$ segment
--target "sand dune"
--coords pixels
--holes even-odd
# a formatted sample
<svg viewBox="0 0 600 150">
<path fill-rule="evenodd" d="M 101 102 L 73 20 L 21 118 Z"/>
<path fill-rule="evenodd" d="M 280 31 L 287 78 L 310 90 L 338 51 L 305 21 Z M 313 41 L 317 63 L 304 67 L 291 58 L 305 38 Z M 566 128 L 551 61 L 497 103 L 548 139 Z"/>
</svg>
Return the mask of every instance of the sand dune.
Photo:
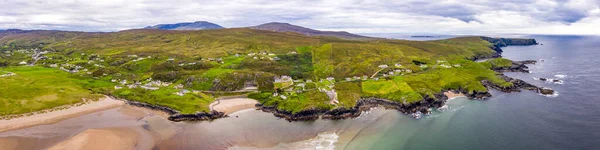
<svg viewBox="0 0 600 150">
<path fill-rule="evenodd" d="M 94 102 L 90 102 L 90 103 L 79 106 L 75 106 L 67 109 L 57 110 L 45 113 L 37 114 L 18 118 L 14 118 L 9 120 L 0 120 L 0 132 L 33 126 L 38 125 L 54 123 L 63 120 L 78 116 L 112 108 L 115 108 L 124 105 L 123 101 L 116 100 L 109 97 L 106 97 Z"/>
<path fill-rule="evenodd" d="M 224 112 L 226 114 L 230 114 L 237 111 L 250 108 L 255 108 L 255 104 L 259 103 L 256 100 L 247 98 L 234 98 L 232 99 L 228 99 L 220 100 L 213 102 L 210 106 L 211 110 L 215 110 L 220 112 Z"/>
</svg>

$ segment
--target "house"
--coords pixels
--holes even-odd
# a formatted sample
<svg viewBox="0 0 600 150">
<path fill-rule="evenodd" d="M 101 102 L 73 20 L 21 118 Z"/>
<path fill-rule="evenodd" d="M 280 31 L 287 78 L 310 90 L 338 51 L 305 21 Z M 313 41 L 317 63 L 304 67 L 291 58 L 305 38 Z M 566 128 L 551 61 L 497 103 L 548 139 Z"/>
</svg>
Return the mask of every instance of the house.
<svg viewBox="0 0 600 150">
<path fill-rule="evenodd" d="M 59 66 L 56 64 L 52 64 L 49 66 L 55 68 Z"/>
<path fill-rule="evenodd" d="M 116 90 L 121 89 L 124 87 L 118 86 L 114 86 L 114 89 L 118 89 Z"/>
<path fill-rule="evenodd" d="M 385 65 L 380 65 L 377 67 L 382 68 L 388 68 L 388 65 L 383 64 Z"/>
<path fill-rule="evenodd" d="M 18 64 L 20 65 L 27 65 L 27 62 L 23 61 Z"/>
<path fill-rule="evenodd" d="M 447 68 L 451 68 L 451 66 L 444 64 L 438 66 L 441 66 L 439 67 Z"/>
<path fill-rule="evenodd" d="M 172 58 L 168 58 L 168 61 L 174 61 L 176 59 Z"/>
<path fill-rule="evenodd" d="M 280 95 L 280 99 L 281 98 L 285 100 L 288 98 L 284 95 Z"/>
<path fill-rule="evenodd" d="M 396 62 L 395 67 L 402 67 L 402 65 L 397 63 Z"/>
<path fill-rule="evenodd" d="M 132 88 L 136 88 L 138 86 L 134 84 L 131 84 L 126 86 L 131 89 Z"/>
<path fill-rule="evenodd" d="M 332 81 L 336 79 L 333 77 L 327 77 L 326 79 L 330 81 Z"/>
<path fill-rule="evenodd" d="M 178 89 L 182 89 L 184 86 L 181 84 L 177 84 L 179 85 L 174 86 L 174 88 Z"/>
<path fill-rule="evenodd" d="M 345 78 L 346 81 L 352 81 L 352 78 Z"/>
<path fill-rule="evenodd" d="M 180 91 L 175 94 L 181 96 L 186 95 L 184 94 L 191 92 L 188 90 L 184 89 Z"/>
<path fill-rule="evenodd" d="M 275 77 L 274 82 L 276 83 L 289 82 L 293 82 L 291 77 L 289 76 L 284 76 L 286 75 L 279 77 Z"/>
<path fill-rule="evenodd" d="M 461 67 L 461 65 L 460 64 L 457 64 L 453 65 L 453 67 Z"/>
</svg>

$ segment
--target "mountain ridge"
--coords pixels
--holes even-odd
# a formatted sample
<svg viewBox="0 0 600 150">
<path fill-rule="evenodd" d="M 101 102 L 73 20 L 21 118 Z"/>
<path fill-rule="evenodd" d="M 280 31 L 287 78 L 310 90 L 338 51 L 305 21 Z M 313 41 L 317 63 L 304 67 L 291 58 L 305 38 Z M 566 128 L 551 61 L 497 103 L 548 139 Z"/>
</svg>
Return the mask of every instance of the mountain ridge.
<svg viewBox="0 0 600 150">
<path fill-rule="evenodd" d="M 304 27 L 290 24 L 291 23 L 273 22 L 269 22 L 271 23 L 267 23 L 255 26 L 247 27 L 248 28 L 260 30 L 265 30 L 277 32 L 290 32 L 297 33 L 309 36 L 331 36 L 346 39 L 373 39 L 373 37 L 364 36 L 350 33 L 345 31 L 322 31 Z"/>
<path fill-rule="evenodd" d="M 198 21 L 194 22 L 186 22 L 170 24 L 160 24 L 152 26 L 148 26 L 142 29 L 152 29 L 171 30 L 199 30 L 216 29 L 220 29 L 225 28 L 217 24 L 206 21 Z"/>
</svg>

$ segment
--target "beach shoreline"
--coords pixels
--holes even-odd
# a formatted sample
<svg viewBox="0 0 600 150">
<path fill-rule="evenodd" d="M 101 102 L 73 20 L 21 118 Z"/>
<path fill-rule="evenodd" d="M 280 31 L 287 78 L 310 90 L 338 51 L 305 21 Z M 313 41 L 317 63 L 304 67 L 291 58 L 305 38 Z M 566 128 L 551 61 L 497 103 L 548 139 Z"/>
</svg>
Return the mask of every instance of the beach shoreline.
<svg viewBox="0 0 600 150">
<path fill-rule="evenodd" d="M 55 110 L 48 112 L 35 114 L 33 115 L 14 118 L 7 120 L 0 120 L 0 132 L 3 132 L 23 128 L 39 125 L 55 123 L 63 120 L 87 114 L 95 112 L 123 106 L 125 103 L 122 101 L 117 100 L 110 97 L 106 97 L 92 102 L 86 103 L 82 105 L 70 107 L 65 109 Z"/>
<path fill-rule="evenodd" d="M 252 108 L 255 108 L 255 105 L 259 102 L 255 100 L 248 98 L 234 98 L 230 99 L 226 99 L 218 100 L 210 104 L 210 107 L 211 111 L 216 111 L 225 113 L 225 115 L 228 115 L 233 113 L 239 111 Z"/>
<path fill-rule="evenodd" d="M 448 98 L 448 100 L 451 100 L 457 98 L 463 97 L 467 98 L 467 96 L 466 96 L 460 92 L 456 93 L 455 93 L 452 91 L 447 91 L 442 94 L 446 95 Z"/>
</svg>

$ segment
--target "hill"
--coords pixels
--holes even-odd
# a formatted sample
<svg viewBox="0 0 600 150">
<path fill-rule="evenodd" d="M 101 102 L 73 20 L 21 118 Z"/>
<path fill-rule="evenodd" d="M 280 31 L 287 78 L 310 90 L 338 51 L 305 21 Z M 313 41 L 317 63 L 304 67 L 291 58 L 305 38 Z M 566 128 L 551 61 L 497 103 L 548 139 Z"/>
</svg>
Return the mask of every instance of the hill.
<svg viewBox="0 0 600 150">
<path fill-rule="evenodd" d="M 26 63 L 61 70 L 82 78 L 111 83 L 98 87 L 88 88 L 93 92 L 170 108 L 184 113 L 209 112 L 208 106 L 217 96 L 253 92 L 252 97 L 259 100 L 263 106 L 272 107 L 284 112 L 295 113 L 313 109 L 328 110 L 354 107 L 361 98 L 382 98 L 398 103 L 414 104 L 432 97 L 445 90 L 451 89 L 460 90 L 468 94 L 486 93 L 487 89 L 480 81 L 485 80 L 501 86 L 513 85 L 503 80 L 485 64 L 476 63 L 468 59 L 497 55 L 489 42 L 479 37 L 464 37 L 433 41 L 415 41 L 384 39 L 350 40 L 327 36 L 309 36 L 294 32 L 278 32 L 245 28 L 233 28 L 214 30 L 178 31 L 139 29 L 105 33 L 91 33 L 60 31 L 18 31 L 0 34 L 0 65 L 12 67 Z M 337 95 L 339 102 L 333 101 L 331 95 Z"/>
<path fill-rule="evenodd" d="M 256 26 L 250 27 L 249 28 L 261 30 L 265 30 L 279 32 L 292 32 L 301 34 L 309 36 L 328 36 L 341 38 L 346 39 L 369 39 L 373 37 L 370 37 L 353 34 L 343 31 L 337 31 L 339 32 L 331 31 L 321 31 L 303 27 L 294 25 L 287 23 L 271 22 L 273 23 L 268 23 Z"/>
<path fill-rule="evenodd" d="M 216 29 L 220 29 L 225 28 L 221 26 L 210 22 L 204 21 L 197 21 L 195 22 L 190 22 L 171 24 L 162 24 L 151 26 L 146 27 L 143 29 L 152 29 L 171 30 L 197 30 Z"/>
</svg>

